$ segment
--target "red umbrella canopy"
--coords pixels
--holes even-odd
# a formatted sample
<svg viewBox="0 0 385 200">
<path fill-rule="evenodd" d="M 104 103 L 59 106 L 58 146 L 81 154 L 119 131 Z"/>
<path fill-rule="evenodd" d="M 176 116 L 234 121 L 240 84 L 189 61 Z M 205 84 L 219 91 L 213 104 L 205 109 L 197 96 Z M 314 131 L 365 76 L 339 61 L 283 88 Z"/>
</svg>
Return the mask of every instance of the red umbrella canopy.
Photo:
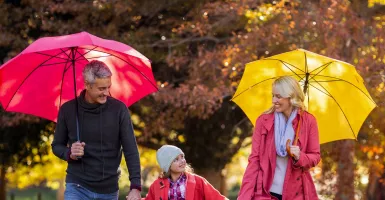
<svg viewBox="0 0 385 200">
<path fill-rule="evenodd" d="M 39 39 L 34 42 L 18 55 L 0 67 L 0 102 L 5 110 L 30 114 L 51 120 L 56 121 L 59 108 L 65 102 L 75 97 L 75 87 L 77 96 L 84 87 L 84 81 L 82 77 L 82 71 L 85 65 L 93 60 L 98 60 L 104 62 L 109 67 L 112 72 L 112 84 L 110 92 L 112 96 L 124 102 L 128 107 L 145 96 L 158 90 L 156 84 L 152 71 L 150 61 L 140 53 L 131 47 L 122 43 L 116 41 L 103 39 L 85 32 L 80 33 L 56 37 L 47 37 Z"/>
</svg>

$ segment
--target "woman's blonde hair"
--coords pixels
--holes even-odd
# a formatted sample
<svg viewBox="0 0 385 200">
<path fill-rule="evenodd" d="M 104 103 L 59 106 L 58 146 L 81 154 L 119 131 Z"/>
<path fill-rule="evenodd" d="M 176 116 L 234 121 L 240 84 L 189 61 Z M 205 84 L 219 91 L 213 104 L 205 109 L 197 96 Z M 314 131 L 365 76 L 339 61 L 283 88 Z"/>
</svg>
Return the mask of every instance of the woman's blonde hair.
<svg viewBox="0 0 385 200">
<path fill-rule="evenodd" d="M 276 79 L 273 83 L 273 89 L 274 89 L 284 98 L 290 98 L 291 105 L 297 108 L 304 110 L 306 110 L 306 108 L 304 104 L 304 100 L 305 96 L 297 80 L 290 76 L 283 76 Z M 271 113 L 275 111 L 274 104 L 269 110 L 265 111 L 265 115 Z"/>
<path fill-rule="evenodd" d="M 171 170 L 168 170 L 167 174 L 166 172 L 162 172 L 159 174 L 159 178 L 170 178 L 171 176 Z M 185 172 L 192 173 L 194 173 L 194 171 L 190 164 L 185 163 L 187 164 L 186 165 Z"/>
</svg>

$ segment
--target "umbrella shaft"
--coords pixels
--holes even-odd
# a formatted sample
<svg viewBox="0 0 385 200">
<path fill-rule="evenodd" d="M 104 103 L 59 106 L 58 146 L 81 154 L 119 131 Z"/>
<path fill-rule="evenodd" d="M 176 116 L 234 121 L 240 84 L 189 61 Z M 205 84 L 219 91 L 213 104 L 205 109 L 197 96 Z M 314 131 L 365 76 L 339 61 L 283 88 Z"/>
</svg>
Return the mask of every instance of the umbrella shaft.
<svg viewBox="0 0 385 200">
<path fill-rule="evenodd" d="M 310 73 L 306 73 L 304 85 L 304 89 L 303 90 L 305 96 L 306 94 L 308 89 L 309 79 Z"/>
<path fill-rule="evenodd" d="M 79 117 L 78 104 L 77 93 L 76 82 L 76 78 L 75 61 L 75 49 L 73 46 L 71 49 L 71 60 L 73 73 L 74 89 L 75 106 L 76 112 L 76 116 L 75 118 L 76 122 L 77 140 L 78 141 L 80 142 L 80 135 L 79 126 L 79 122 L 78 115 Z"/>
</svg>

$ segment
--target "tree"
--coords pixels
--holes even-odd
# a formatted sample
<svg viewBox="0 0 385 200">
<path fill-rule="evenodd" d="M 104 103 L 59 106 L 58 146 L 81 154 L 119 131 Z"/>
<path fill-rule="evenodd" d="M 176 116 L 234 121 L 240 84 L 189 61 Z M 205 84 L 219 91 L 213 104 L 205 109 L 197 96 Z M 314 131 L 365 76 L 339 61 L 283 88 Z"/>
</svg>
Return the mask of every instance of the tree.
<svg viewBox="0 0 385 200">
<path fill-rule="evenodd" d="M 30 43 L 39 37 L 65 34 L 84 31 L 131 45 L 152 60 L 153 70 L 161 91 L 142 100 L 130 108 L 133 113 L 134 123 L 139 144 L 155 150 L 165 143 L 177 144 L 185 151 L 187 160 L 192 163 L 197 172 L 206 176 L 219 189 L 221 184 L 222 170 L 240 148 L 249 145 L 247 139 L 251 134 L 252 127 L 249 121 L 236 105 L 229 101 L 241 78 L 245 63 L 262 58 L 298 48 L 302 48 L 354 64 L 362 76 L 379 107 L 373 112 L 361 131 L 358 142 L 346 141 L 338 142 L 338 147 L 345 146 L 345 150 L 329 144 L 322 146 L 322 168 L 324 183 L 328 184 L 327 190 L 320 192 L 336 199 L 351 199 L 363 189 L 357 186 L 357 173 L 361 167 L 367 169 L 377 166 L 370 174 L 370 181 L 378 181 L 383 173 L 380 169 L 384 164 L 383 153 L 378 150 L 383 145 L 379 140 L 385 131 L 381 126 L 384 122 L 383 86 L 384 78 L 384 35 L 383 24 L 384 6 L 379 4 L 369 7 L 368 1 L 350 0 L 266 1 L 238 0 L 232 1 L 152 0 L 134 1 L 46 1 L 25 0 L 11 4 L 0 4 L 0 38 L 0 53 L 5 60 L 14 56 Z M 331 184 L 326 181 L 338 176 L 337 184 Z M 379 182 L 370 183 L 381 189 Z M 343 170 L 345 166 L 352 170 Z M 331 186 L 336 190 L 330 191 Z"/>
<path fill-rule="evenodd" d="M 359 72 L 364 78 L 376 102 L 380 104 L 379 108 L 383 108 L 383 92 L 373 92 L 372 88 L 378 88 L 382 83 L 381 74 L 383 74 L 383 60 L 377 58 L 383 58 L 383 37 L 384 32 L 379 25 L 382 21 L 380 16 L 385 6 L 377 6 L 369 9 L 366 1 L 304 1 L 291 3 L 280 1 L 272 11 L 260 7 L 250 14 L 256 18 L 255 22 L 250 24 L 249 33 L 240 37 L 247 39 L 238 43 L 237 49 L 247 50 L 249 57 L 259 58 L 298 48 L 303 48 L 355 64 Z M 328 169 L 333 169 L 332 165 L 337 165 L 335 173 L 338 177 L 336 186 L 335 199 L 354 199 L 355 194 L 354 189 L 357 182 L 355 178 L 357 167 L 354 162 L 356 157 L 355 152 L 359 152 L 362 147 L 359 142 L 356 146 L 353 141 L 341 141 L 336 144 L 337 148 L 332 148 L 328 145 L 323 145 L 323 158 L 328 162 L 323 162 L 324 172 Z M 364 124 L 360 137 L 366 135 L 365 131 L 368 124 Z M 254 39 L 258 41 L 258 45 L 250 45 Z M 376 110 L 371 119 L 379 117 Z M 241 58 L 248 57 L 243 54 L 237 54 Z M 357 157 L 363 159 L 360 164 L 364 163 L 367 158 Z M 331 192 L 329 188 L 322 193 Z M 354 152 L 354 146 L 358 151 Z M 267 11 L 271 14 L 266 16 Z M 378 123 L 376 129 L 380 128 Z"/>
<path fill-rule="evenodd" d="M 292 2 L 278 1 L 272 10 L 261 7 L 250 11 L 250 16 L 255 16 L 253 22 L 249 25 L 248 33 L 239 37 L 241 39 L 237 44 L 236 48 L 240 48 L 240 52 L 247 51 L 246 55 L 238 53 L 239 61 L 245 57 L 260 58 L 298 48 L 304 48 L 331 57 L 349 62 L 357 65 L 357 69 L 364 78 L 371 93 L 382 110 L 383 104 L 383 92 L 374 92 L 373 88 L 378 88 L 383 82 L 382 78 L 384 61 L 380 59 L 384 57 L 383 49 L 383 38 L 384 32 L 380 25 L 384 6 L 378 5 L 369 9 L 366 1 L 344 1 L 323 0 L 319 1 L 302 1 Z M 354 145 L 354 141 L 339 141 L 336 149 L 329 145 L 322 145 L 323 153 L 323 172 L 327 174 L 327 169 L 334 169 L 333 165 L 337 165 L 334 174 L 338 176 L 334 199 L 354 199 L 354 189 L 357 182 L 356 178 L 357 165 L 353 162 L 356 157 L 355 152 L 361 151 L 361 144 Z M 371 116 L 370 121 L 375 121 L 383 115 L 376 110 Z M 370 122 L 364 125 L 359 139 L 365 135 L 371 136 L 372 132 L 364 133 Z M 360 165 L 364 163 L 367 158 L 357 157 L 362 159 Z M 327 190 L 321 193 L 330 193 L 330 185 Z M 379 129 L 380 123 L 374 127 L 373 123 L 372 128 Z M 379 147 L 380 143 L 370 144 Z M 253 41 L 259 41 L 254 46 Z M 358 151 L 354 152 L 354 146 Z"/>
<path fill-rule="evenodd" d="M 165 1 L 159 0 L 156 4 L 161 6 L 153 7 L 154 1 L 143 1 L 139 4 L 132 2 L 118 2 L 96 1 L 92 3 L 85 1 L 62 1 L 58 2 L 44 1 L 24 1 L 14 5 L 3 5 L 2 10 L 3 19 L 11 18 L 2 22 L 4 39 L 3 53 L 8 60 L 29 43 L 42 36 L 67 34 L 85 30 L 102 37 L 118 40 L 136 47 L 147 56 L 153 59 L 155 75 L 160 80 L 159 85 L 169 84 L 169 88 L 165 88 L 162 92 L 130 108 L 135 113 L 140 114 L 141 122 L 145 122 L 146 127 L 135 126 L 144 133 L 138 137 L 139 144 L 156 149 L 166 142 L 181 146 L 197 171 L 207 175 L 214 171 L 217 177 L 221 177 L 219 172 L 242 145 L 242 141 L 250 135 L 250 125 L 240 110 L 230 102 L 231 92 L 228 87 L 232 83 L 222 78 L 227 77 L 227 72 L 222 72 L 221 67 L 204 70 L 218 64 L 223 65 L 224 56 L 216 57 L 226 47 L 222 44 L 232 36 L 233 28 L 241 28 L 244 23 L 244 17 L 238 15 L 235 9 L 231 8 L 234 3 L 225 2 L 223 6 L 219 2 L 207 3 L 209 1 Z M 214 13 L 210 23 L 214 25 L 215 33 L 205 37 L 206 33 L 212 31 L 210 26 L 193 28 L 195 23 L 204 25 L 208 19 L 204 12 L 199 11 L 207 6 L 207 10 Z M 216 20 L 223 16 L 228 16 L 225 12 L 231 10 L 231 16 L 217 24 Z M 154 125 L 154 118 L 158 118 L 159 122 L 168 125 L 161 128 Z M 229 22 L 234 22 L 234 27 L 227 29 L 223 29 L 223 25 Z M 202 150 L 202 146 L 208 146 L 213 147 L 209 153 Z M 159 118 L 152 113 L 162 111 L 163 118 Z M 221 6 L 222 10 L 215 15 L 216 6 Z M 198 59 L 210 59 L 210 62 L 198 62 Z M 212 163 L 205 155 L 209 155 L 215 158 Z M 219 188 L 219 180 L 213 183 Z M 178 99 L 168 98 L 173 96 L 182 97 Z M 183 26 L 191 27 L 185 30 Z M 165 49 L 170 49 L 170 55 Z M 205 46 L 211 48 L 206 51 Z M 146 113 L 146 109 L 152 112 Z M 173 101 L 177 104 L 172 105 Z M 201 66 L 195 69 L 197 65 Z"/>
<path fill-rule="evenodd" d="M 0 168 L 0 199 L 5 199 L 6 191 L 6 175 L 8 168 L 15 165 L 19 163 L 28 166 L 34 165 L 35 161 L 32 155 L 36 155 L 41 156 L 45 154 L 47 150 L 47 146 L 43 151 L 36 151 L 36 147 L 40 145 L 41 142 L 40 137 L 40 131 L 44 126 L 44 122 L 40 122 L 39 119 L 22 115 L 17 115 L 10 113 L 6 113 L 0 108 Z"/>
</svg>

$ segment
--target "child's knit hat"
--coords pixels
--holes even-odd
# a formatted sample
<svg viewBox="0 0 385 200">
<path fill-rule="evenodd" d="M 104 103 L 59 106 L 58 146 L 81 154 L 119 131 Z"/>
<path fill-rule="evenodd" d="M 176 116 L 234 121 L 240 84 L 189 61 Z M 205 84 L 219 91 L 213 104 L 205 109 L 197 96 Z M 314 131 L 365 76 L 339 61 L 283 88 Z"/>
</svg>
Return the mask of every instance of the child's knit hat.
<svg viewBox="0 0 385 200">
<path fill-rule="evenodd" d="M 175 146 L 171 145 L 164 145 L 159 149 L 158 150 L 156 154 L 157 160 L 157 161 L 162 170 L 166 173 L 169 171 L 171 165 L 175 158 L 181 154 L 184 155 L 183 151 L 179 148 Z"/>
</svg>

